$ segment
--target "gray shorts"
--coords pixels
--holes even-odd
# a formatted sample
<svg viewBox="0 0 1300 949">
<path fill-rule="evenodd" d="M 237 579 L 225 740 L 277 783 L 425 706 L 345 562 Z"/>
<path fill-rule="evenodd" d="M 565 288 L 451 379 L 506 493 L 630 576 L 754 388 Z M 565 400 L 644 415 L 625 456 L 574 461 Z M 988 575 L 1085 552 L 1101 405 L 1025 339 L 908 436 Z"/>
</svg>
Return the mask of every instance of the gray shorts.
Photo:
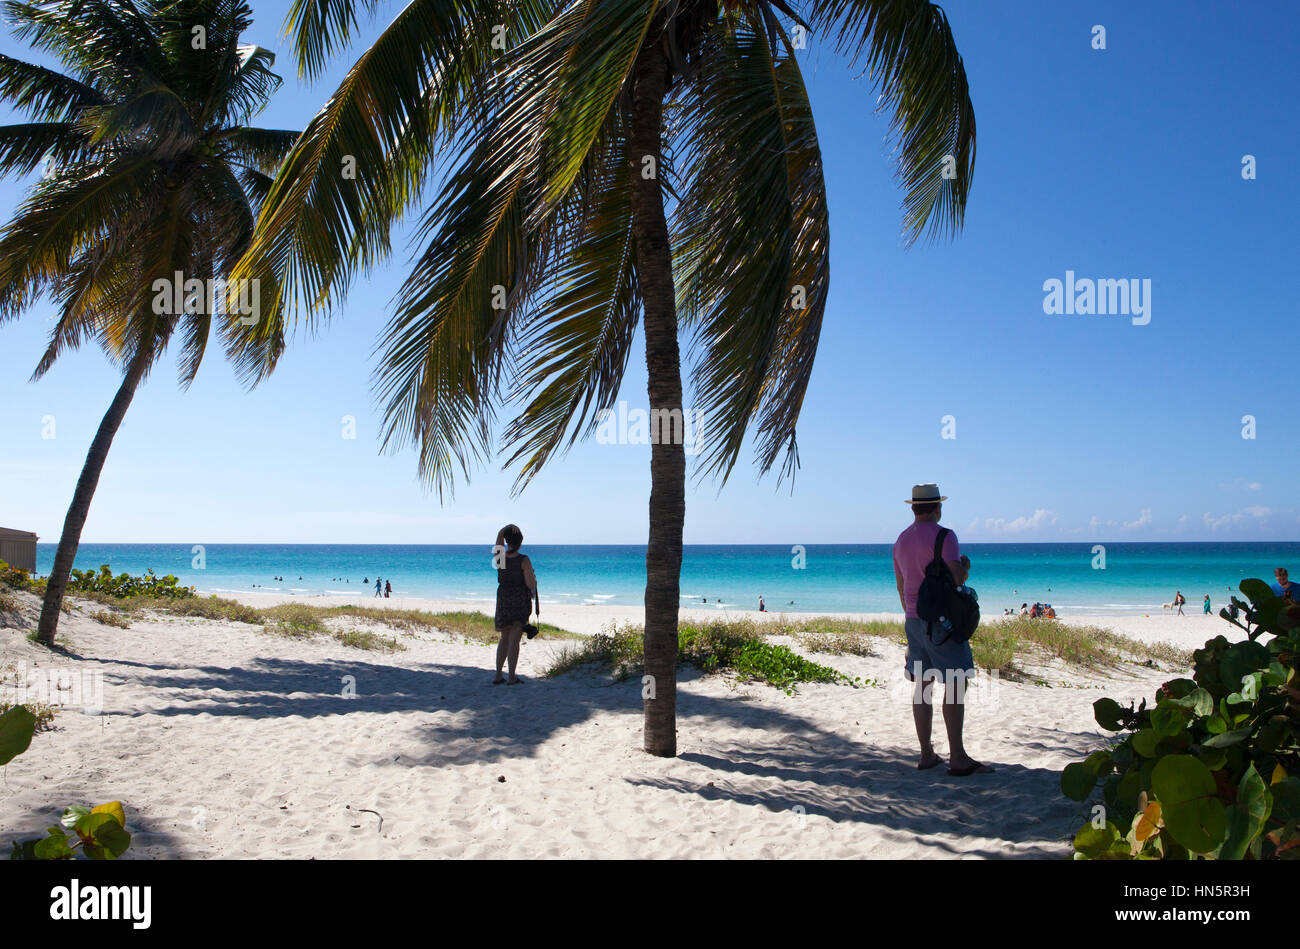
<svg viewBox="0 0 1300 949">
<path fill-rule="evenodd" d="M 905 623 L 907 646 L 905 661 L 905 674 L 909 680 L 914 680 L 914 672 L 919 662 L 923 677 L 936 675 L 944 681 L 948 681 L 958 672 L 964 673 L 968 679 L 975 675 L 972 651 L 969 641 L 959 642 L 945 637 L 937 624 L 931 624 L 919 618 L 907 617 Z M 926 630 L 933 625 L 938 631 L 932 639 Z M 937 645 L 935 639 L 941 640 Z"/>
</svg>

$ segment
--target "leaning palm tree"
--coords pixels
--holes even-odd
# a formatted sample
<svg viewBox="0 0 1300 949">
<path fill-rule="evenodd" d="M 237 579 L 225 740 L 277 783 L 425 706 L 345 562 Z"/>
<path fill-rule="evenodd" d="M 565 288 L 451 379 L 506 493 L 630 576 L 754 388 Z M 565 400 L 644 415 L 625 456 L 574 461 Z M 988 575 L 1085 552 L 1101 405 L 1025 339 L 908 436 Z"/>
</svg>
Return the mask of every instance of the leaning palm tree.
<svg viewBox="0 0 1300 949">
<path fill-rule="evenodd" d="M 962 220 L 974 163 L 975 125 L 964 69 L 943 11 L 925 0 L 805 0 L 798 9 L 777 0 L 411 0 L 351 69 L 288 158 L 261 213 L 254 245 L 236 273 L 276 284 L 286 311 L 312 323 L 336 311 L 350 280 L 386 255 L 394 222 L 423 203 L 414 261 L 380 341 L 375 388 L 385 406 L 384 446 L 415 444 L 421 477 L 442 494 L 492 454 L 501 407 L 514 415 L 498 432 L 520 489 L 552 458 L 589 433 L 615 402 L 639 325 L 644 334 L 652 433 L 645 624 L 644 748 L 655 755 L 675 755 L 675 670 L 686 473 L 681 356 L 684 336 L 693 369 L 693 408 L 703 433 L 696 475 L 726 480 L 751 432 L 760 471 L 797 469 L 796 424 L 810 376 L 829 285 L 829 224 L 820 150 L 796 50 L 809 35 L 824 37 L 870 73 L 894 119 L 907 237 L 955 232 Z M 377 6 L 372 0 L 295 0 L 289 23 L 302 72 L 315 76 L 356 30 L 358 9 Z M 435 157 L 443 164 L 438 193 L 426 203 L 422 195 Z M 272 327 L 250 329 L 255 346 Z"/>
<path fill-rule="evenodd" d="M 276 321 L 252 287 L 222 289 L 219 282 L 250 245 L 258 206 L 298 133 L 248 126 L 282 81 L 271 70 L 274 54 L 257 46 L 239 45 L 252 13 L 243 0 L 11 0 L 3 6 L 16 35 L 59 61 L 64 72 L 0 55 L 0 97 L 31 121 L 0 128 L 0 173 L 26 175 L 42 165 L 42 174 L 0 235 L 0 322 L 17 316 L 47 295 L 58 309 L 49 344 L 32 377 L 40 378 L 65 350 L 94 339 L 123 370 L 123 380 L 94 437 L 68 510 L 47 586 L 37 633 L 41 641 L 51 646 L 83 526 L 112 441 L 138 388 L 175 334 L 183 340 L 178 366 L 183 387 L 192 382 L 214 325 L 240 368 L 254 375 L 282 343 L 272 330 L 252 340 L 236 330 L 254 320 Z"/>
</svg>

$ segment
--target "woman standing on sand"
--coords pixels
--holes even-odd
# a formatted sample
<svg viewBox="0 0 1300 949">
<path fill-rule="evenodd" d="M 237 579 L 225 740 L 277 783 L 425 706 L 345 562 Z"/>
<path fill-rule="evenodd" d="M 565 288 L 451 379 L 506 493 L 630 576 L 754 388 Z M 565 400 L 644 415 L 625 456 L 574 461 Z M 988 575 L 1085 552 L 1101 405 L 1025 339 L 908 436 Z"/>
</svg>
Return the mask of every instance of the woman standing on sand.
<svg viewBox="0 0 1300 949">
<path fill-rule="evenodd" d="M 499 531 L 493 551 L 493 563 L 498 575 L 498 586 L 494 622 L 496 630 L 501 634 L 496 657 L 496 674 L 491 684 L 518 684 L 521 680 L 515 675 L 523 629 L 529 618 L 531 607 L 535 605 L 539 617 L 540 609 L 536 578 L 529 558 L 519 553 L 523 538 L 521 529 L 510 523 Z M 503 678 L 502 668 L 508 659 L 509 679 Z"/>
</svg>

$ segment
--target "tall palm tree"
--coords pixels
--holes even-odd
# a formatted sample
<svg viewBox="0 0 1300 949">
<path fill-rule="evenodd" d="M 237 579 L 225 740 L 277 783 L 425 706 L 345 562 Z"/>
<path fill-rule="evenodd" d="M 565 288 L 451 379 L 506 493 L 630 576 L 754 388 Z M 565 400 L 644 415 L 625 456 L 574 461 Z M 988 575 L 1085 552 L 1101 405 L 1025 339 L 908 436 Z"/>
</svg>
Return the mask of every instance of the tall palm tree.
<svg viewBox="0 0 1300 949">
<path fill-rule="evenodd" d="M 46 590 L 37 635 L 52 646 L 61 605 L 85 521 L 109 448 L 139 385 L 177 333 L 181 338 L 180 383 L 188 387 L 200 366 L 214 322 L 240 370 L 255 378 L 282 347 L 276 315 L 265 303 L 278 297 L 273 288 L 231 287 L 228 297 L 214 280 L 224 277 L 250 244 L 258 207 L 298 133 L 248 126 L 280 84 L 269 50 L 239 43 L 252 14 L 243 0 L 9 0 L 3 7 L 16 35 L 59 61 L 64 72 L 0 55 L 0 99 L 27 115 L 28 123 L 0 127 L 0 173 L 24 175 L 43 165 L 43 173 L 0 235 L 0 322 L 18 316 L 44 295 L 57 304 L 57 319 L 33 379 L 48 371 L 63 351 L 93 338 L 123 370 L 123 380 L 94 437 L 68 510 Z M 265 325 L 258 334 L 236 332 L 254 318 Z"/>
<path fill-rule="evenodd" d="M 439 192 L 422 211 L 415 259 L 381 339 L 375 387 L 386 405 L 384 446 L 416 445 L 421 476 L 442 494 L 491 452 L 496 412 L 506 405 L 516 414 L 500 433 L 520 490 L 551 458 L 591 431 L 616 400 L 639 321 L 644 333 L 650 410 L 670 420 L 684 409 L 679 335 L 687 333 L 695 409 L 707 438 L 696 474 L 726 480 L 751 430 L 759 468 L 791 475 L 798 464 L 794 430 L 811 371 L 829 287 L 829 227 L 821 156 L 805 85 L 794 52 L 807 35 L 824 37 L 871 74 L 893 115 L 907 236 L 952 233 L 961 225 L 974 162 L 975 126 L 965 73 L 943 10 L 923 0 L 806 0 L 796 8 L 775 0 L 411 0 L 359 59 L 295 146 L 263 207 L 253 248 L 236 272 L 276 283 L 287 311 L 314 321 L 335 311 L 350 281 L 388 253 L 391 226 L 421 201 L 435 157 L 446 162 Z M 683 439 L 652 434 L 645 634 L 645 748 L 655 755 L 675 755 L 675 670 L 686 468 Z M 358 12 L 378 6 L 375 0 L 295 0 L 288 20 L 302 72 L 314 76 L 355 32 Z"/>
</svg>

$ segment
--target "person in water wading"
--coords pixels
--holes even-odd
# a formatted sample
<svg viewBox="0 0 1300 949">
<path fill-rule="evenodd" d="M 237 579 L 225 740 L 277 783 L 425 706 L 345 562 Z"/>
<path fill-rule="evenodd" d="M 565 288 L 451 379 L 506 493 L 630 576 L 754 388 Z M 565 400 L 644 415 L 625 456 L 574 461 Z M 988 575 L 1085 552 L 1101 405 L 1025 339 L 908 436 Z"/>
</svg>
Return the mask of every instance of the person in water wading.
<svg viewBox="0 0 1300 949">
<path fill-rule="evenodd" d="M 498 585 L 494 623 L 500 635 L 496 658 L 496 674 L 491 684 L 517 684 L 522 681 L 516 674 L 521 639 L 530 616 L 530 609 L 534 606 L 540 618 L 540 607 L 536 579 L 530 559 L 518 552 L 524 538 L 520 528 L 510 523 L 499 531 L 493 551 L 493 563 L 498 575 Z M 509 678 L 502 677 L 502 666 L 508 662 Z"/>
</svg>

